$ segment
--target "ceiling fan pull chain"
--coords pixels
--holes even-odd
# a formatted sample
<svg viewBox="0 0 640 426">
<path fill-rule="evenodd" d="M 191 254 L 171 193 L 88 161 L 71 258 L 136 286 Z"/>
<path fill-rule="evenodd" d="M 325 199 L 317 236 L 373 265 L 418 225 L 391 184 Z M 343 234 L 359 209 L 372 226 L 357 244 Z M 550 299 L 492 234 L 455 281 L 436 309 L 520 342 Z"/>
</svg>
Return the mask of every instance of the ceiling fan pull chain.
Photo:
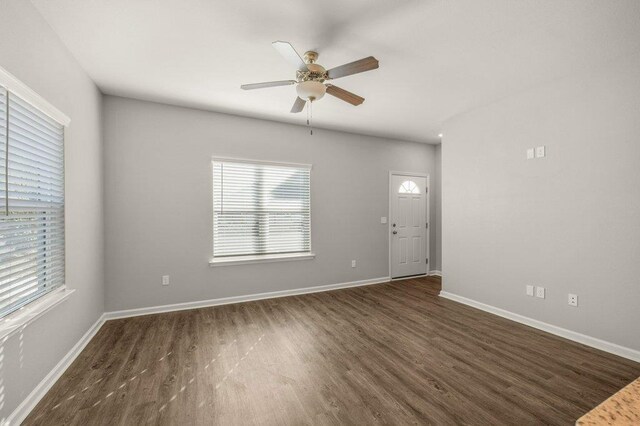
<svg viewBox="0 0 640 426">
<path fill-rule="evenodd" d="M 309 123 L 310 131 L 310 135 L 313 135 L 313 131 L 312 122 L 313 117 L 312 106 L 313 100 L 310 100 L 309 103 L 309 112 L 310 116 Z"/>
</svg>

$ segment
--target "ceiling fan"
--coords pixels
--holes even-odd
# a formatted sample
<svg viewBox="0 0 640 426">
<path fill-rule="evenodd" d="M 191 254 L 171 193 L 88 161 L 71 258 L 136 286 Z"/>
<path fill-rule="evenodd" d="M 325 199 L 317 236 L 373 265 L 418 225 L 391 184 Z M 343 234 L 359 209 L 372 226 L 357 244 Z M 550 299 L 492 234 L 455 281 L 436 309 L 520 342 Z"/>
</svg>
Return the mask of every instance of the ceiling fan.
<svg viewBox="0 0 640 426">
<path fill-rule="evenodd" d="M 339 78 L 379 68 L 378 60 L 371 56 L 327 70 L 322 66 L 316 63 L 319 54 L 314 51 L 307 51 L 304 55 L 304 61 L 290 43 L 282 41 L 276 41 L 271 44 L 283 57 L 296 67 L 296 80 L 287 80 L 241 85 L 242 90 L 250 90 L 271 87 L 283 86 L 296 84 L 297 97 L 290 112 L 297 113 L 302 111 L 307 101 L 312 102 L 319 100 L 327 93 L 355 106 L 364 103 L 364 98 L 327 82 Z"/>
</svg>

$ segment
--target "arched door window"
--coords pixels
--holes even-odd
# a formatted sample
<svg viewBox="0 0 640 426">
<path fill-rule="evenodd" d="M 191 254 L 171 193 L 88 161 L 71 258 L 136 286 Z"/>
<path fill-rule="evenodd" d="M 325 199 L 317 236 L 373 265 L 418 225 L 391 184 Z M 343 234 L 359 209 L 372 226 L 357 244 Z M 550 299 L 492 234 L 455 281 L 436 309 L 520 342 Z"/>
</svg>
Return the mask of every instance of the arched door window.
<svg viewBox="0 0 640 426">
<path fill-rule="evenodd" d="M 412 181 L 408 180 L 403 182 L 400 186 L 398 190 L 398 193 L 418 194 L 421 192 L 420 191 L 416 183 Z"/>
</svg>

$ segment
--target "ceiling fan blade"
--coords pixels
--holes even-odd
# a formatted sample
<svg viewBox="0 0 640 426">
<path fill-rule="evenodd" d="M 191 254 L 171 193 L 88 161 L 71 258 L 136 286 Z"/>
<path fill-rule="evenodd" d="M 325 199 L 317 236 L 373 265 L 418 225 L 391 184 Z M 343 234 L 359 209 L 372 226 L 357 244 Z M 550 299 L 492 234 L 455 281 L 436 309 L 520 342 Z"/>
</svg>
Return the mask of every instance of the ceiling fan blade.
<svg viewBox="0 0 640 426">
<path fill-rule="evenodd" d="M 249 90 L 265 88 L 272 87 L 283 86 L 295 84 L 297 82 L 294 80 L 285 80 L 283 81 L 277 81 L 258 83 L 241 85 L 241 89 L 245 90 Z"/>
<path fill-rule="evenodd" d="M 283 41 L 276 41 L 271 44 L 282 56 L 299 70 L 307 70 L 307 67 L 304 61 L 290 43 Z"/>
<path fill-rule="evenodd" d="M 326 93 L 338 98 L 355 106 L 357 106 L 363 103 L 365 99 L 361 97 L 334 85 L 328 84 L 327 86 Z"/>
<path fill-rule="evenodd" d="M 327 71 L 329 79 L 335 79 L 371 70 L 379 68 L 379 61 L 372 56 L 369 57 L 365 58 L 346 64 L 333 68 Z"/>
<path fill-rule="evenodd" d="M 293 113 L 297 113 L 301 112 L 304 108 L 307 102 L 299 97 L 297 97 L 292 107 L 290 112 Z"/>
</svg>

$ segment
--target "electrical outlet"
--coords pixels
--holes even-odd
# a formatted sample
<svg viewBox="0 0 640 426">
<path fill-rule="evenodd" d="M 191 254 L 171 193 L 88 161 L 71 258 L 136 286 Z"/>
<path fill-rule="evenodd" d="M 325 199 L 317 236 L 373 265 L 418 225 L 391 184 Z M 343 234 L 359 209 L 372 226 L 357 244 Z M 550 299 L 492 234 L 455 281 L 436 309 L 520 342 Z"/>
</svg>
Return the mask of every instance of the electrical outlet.
<svg viewBox="0 0 640 426">
<path fill-rule="evenodd" d="M 576 307 L 578 306 L 578 295 L 574 294 L 568 294 L 568 305 Z"/>
<path fill-rule="evenodd" d="M 544 299 L 545 297 L 545 288 L 543 287 L 536 287 L 536 297 Z"/>
<path fill-rule="evenodd" d="M 382 224 L 386 224 L 387 222 L 387 217 L 381 217 L 381 219 L 380 223 Z"/>
<path fill-rule="evenodd" d="M 163 275 L 162 278 L 162 285 L 164 286 L 168 286 L 170 283 L 170 276 L 168 275 Z"/>
<path fill-rule="evenodd" d="M 534 296 L 534 286 L 532 285 L 526 285 L 526 295 L 529 296 Z"/>
<path fill-rule="evenodd" d="M 352 268 L 355 268 L 356 266 L 356 260 L 352 260 L 351 265 Z"/>
<path fill-rule="evenodd" d="M 536 158 L 541 158 L 545 157 L 545 146 L 539 146 L 535 148 L 535 154 Z"/>
<path fill-rule="evenodd" d="M 534 148 L 529 148 L 528 150 L 527 148 L 526 155 L 527 159 L 534 159 L 535 157 L 535 152 Z"/>
</svg>

